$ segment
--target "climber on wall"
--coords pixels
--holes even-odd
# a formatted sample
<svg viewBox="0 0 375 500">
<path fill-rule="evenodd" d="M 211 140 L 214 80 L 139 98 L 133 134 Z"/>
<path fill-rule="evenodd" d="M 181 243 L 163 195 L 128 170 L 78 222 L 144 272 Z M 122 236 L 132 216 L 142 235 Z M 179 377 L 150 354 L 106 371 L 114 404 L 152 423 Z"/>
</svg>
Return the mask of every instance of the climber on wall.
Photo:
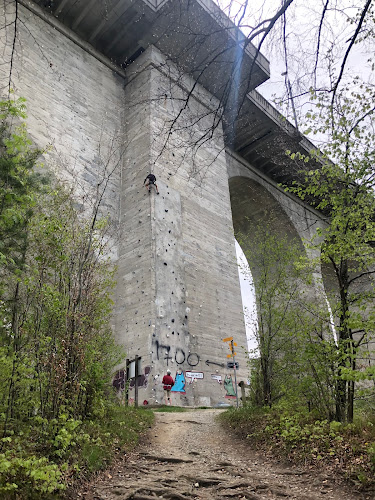
<svg viewBox="0 0 375 500">
<path fill-rule="evenodd" d="M 170 394 L 172 387 L 174 384 L 174 380 L 171 375 L 171 372 L 168 368 L 166 376 L 165 374 L 162 380 L 163 386 L 165 393 L 165 401 L 167 405 L 171 405 Z"/>
<path fill-rule="evenodd" d="M 151 193 L 151 186 L 154 185 L 156 189 L 156 193 L 159 194 L 158 188 L 156 182 L 156 178 L 154 174 L 150 173 L 151 174 L 148 174 L 144 181 L 144 185 L 148 190 L 149 193 Z"/>
</svg>

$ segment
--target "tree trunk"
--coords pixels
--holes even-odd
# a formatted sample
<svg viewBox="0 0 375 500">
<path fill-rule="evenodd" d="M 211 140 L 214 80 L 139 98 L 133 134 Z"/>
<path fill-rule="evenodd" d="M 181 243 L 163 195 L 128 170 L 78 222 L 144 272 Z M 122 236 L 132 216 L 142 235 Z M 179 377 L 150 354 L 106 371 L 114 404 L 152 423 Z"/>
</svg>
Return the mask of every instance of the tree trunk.
<svg viewBox="0 0 375 500">
<path fill-rule="evenodd" d="M 338 379 L 336 383 L 336 409 L 335 420 L 339 422 L 345 422 L 346 420 L 347 395 L 346 394 L 347 386 L 347 382 L 344 380 Z M 340 376 L 340 372 L 339 374 L 338 376 Z"/>
</svg>

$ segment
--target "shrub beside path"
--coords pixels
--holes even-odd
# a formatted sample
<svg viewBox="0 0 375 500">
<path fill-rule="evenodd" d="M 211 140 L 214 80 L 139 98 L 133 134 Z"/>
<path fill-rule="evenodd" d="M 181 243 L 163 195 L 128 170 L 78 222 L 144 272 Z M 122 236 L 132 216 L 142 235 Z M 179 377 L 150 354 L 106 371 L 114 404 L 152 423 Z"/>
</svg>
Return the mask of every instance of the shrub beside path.
<svg viewBox="0 0 375 500">
<path fill-rule="evenodd" d="M 250 449 L 249 444 L 235 437 L 215 420 L 215 416 L 222 410 L 206 409 L 174 413 L 155 413 L 155 424 L 136 451 L 117 461 L 113 469 L 100 477 L 85 491 L 78 493 L 78 497 L 87 500 L 154 500 L 158 498 L 173 500 L 264 500 L 276 499 L 311 500 L 365 500 L 374 499 L 373 495 L 357 492 L 353 487 L 339 482 L 323 473 L 317 473 L 302 467 L 286 466 L 270 460 L 255 450 Z"/>
</svg>

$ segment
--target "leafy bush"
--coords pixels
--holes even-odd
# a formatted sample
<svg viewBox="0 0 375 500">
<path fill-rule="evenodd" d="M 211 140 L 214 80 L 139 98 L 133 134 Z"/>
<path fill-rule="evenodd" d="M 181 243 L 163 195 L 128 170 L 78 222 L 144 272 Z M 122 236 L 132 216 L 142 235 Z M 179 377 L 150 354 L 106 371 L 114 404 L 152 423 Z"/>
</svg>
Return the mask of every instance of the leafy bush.
<svg viewBox="0 0 375 500">
<path fill-rule="evenodd" d="M 28 421 L 28 426 L 15 437 L 8 436 L 2 440 L 4 451 L 0 455 L 0 498 L 12 498 L 16 493 L 18 498 L 46 498 L 47 494 L 65 490 L 74 479 L 88 475 L 109 465 L 117 449 L 130 449 L 138 442 L 140 434 L 153 424 L 153 412 L 148 410 L 124 407 L 108 401 L 101 419 L 80 421 L 69 418 L 64 414 L 56 419 L 46 420 L 36 416 Z"/>
<path fill-rule="evenodd" d="M 50 462 L 46 457 L 36 457 L 35 455 L 21 456 L 15 455 L 13 450 L 0 454 L 0 493 L 4 497 L 16 492 L 28 498 L 42 494 L 51 493 L 56 491 L 65 489 L 65 485 L 61 481 L 63 464 L 58 465 Z"/>
</svg>

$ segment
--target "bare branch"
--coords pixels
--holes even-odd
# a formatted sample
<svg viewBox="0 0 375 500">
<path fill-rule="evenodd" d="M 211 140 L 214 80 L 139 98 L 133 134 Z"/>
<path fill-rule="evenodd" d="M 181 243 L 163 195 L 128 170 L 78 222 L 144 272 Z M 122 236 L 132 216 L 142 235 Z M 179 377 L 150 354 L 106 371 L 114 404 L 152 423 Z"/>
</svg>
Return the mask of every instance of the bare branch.
<svg viewBox="0 0 375 500">
<path fill-rule="evenodd" d="M 326 0 L 326 2 L 323 9 L 322 15 L 320 21 L 318 32 L 318 36 L 316 52 L 316 56 L 314 70 L 314 80 L 315 84 L 314 87 L 316 87 L 316 76 L 318 63 L 320 52 L 321 33 L 325 16 L 328 7 L 329 1 L 330 0 Z"/>
<path fill-rule="evenodd" d="M 360 32 L 366 15 L 370 7 L 372 0 L 367 0 L 364 8 L 363 9 L 358 23 L 354 34 L 351 40 L 342 62 L 339 75 L 333 88 L 333 92 L 331 102 L 332 106 L 333 105 L 337 91 L 338 87 L 343 76 L 346 63 L 352 48 L 354 45 Z"/>
</svg>

